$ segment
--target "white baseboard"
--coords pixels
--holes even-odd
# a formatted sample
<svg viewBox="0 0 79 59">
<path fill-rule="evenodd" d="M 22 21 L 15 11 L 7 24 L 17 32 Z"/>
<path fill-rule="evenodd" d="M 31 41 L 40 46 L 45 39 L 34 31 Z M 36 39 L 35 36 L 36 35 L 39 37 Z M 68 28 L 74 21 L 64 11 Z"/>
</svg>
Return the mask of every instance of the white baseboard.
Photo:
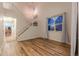
<svg viewBox="0 0 79 59">
<path fill-rule="evenodd" d="M 22 41 L 34 39 L 38 38 L 42 38 L 40 37 L 34 37 L 36 38 L 25 39 L 21 40 L 23 39 L 19 40 L 21 39 L 17 39 L 17 41 Z"/>
</svg>

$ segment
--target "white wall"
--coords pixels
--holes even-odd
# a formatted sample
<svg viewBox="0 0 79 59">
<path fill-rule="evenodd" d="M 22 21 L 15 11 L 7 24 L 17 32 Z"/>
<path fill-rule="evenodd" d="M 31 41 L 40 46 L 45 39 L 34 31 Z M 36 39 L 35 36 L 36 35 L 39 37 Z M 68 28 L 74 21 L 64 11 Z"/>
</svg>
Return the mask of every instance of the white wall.
<svg viewBox="0 0 79 59">
<path fill-rule="evenodd" d="M 77 23 L 77 2 L 73 3 L 72 4 L 72 19 L 71 24 L 72 22 L 71 29 L 71 55 L 74 56 L 75 54 L 76 42 L 76 31 L 77 27 L 76 29 Z"/>
<path fill-rule="evenodd" d="M 36 21 L 34 20 L 35 19 L 31 20 L 27 18 L 22 14 L 21 15 L 21 12 L 19 16 L 19 12 L 17 16 L 16 15 L 17 19 L 16 21 L 17 23 L 16 29 L 17 27 L 16 31 L 17 35 L 21 33 L 24 29 L 26 27 L 26 29 L 31 22 Z M 20 37 L 17 37 L 20 39 L 16 39 L 19 41 L 31 39 L 39 37 L 38 28 L 38 26 L 36 27 L 31 26 L 29 29 L 30 30 L 25 31 Z M 28 21 L 29 20 L 31 21 Z M 28 26 L 26 26 L 26 25 L 27 25 Z"/>
<path fill-rule="evenodd" d="M 0 17 L 0 49 L 2 47 L 4 34 L 3 25 L 4 27 L 2 19 Z"/>
<path fill-rule="evenodd" d="M 66 43 L 70 43 L 71 35 L 71 17 L 72 7 L 72 3 L 68 2 L 70 3 L 66 2 L 68 3 L 63 2 L 65 3 L 57 3 L 53 2 L 55 3 L 42 3 L 41 6 L 39 14 L 40 13 L 38 20 L 39 22 L 39 28 L 41 32 L 39 32 L 40 36 L 45 38 L 47 37 L 46 33 L 47 34 L 46 30 L 47 31 L 46 27 L 47 19 L 48 17 L 52 16 L 66 12 L 66 28 L 68 35 L 67 33 L 69 40 L 66 38 Z M 50 37 L 49 38 L 53 40 L 60 41 L 62 41 L 59 39 L 62 39 L 58 37 L 61 37 L 61 34 L 58 34 L 58 35 L 56 33 L 57 32 L 50 32 L 49 35 L 50 33 Z M 55 33 L 57 36 L 55 36 L 58 38 L 54 38 L 53 34 L 54 35 Z"/>
<path fill-rule="evenodd" d="M 1 53 L 3 42 L 4 33 L 3 26 L 2 15 L 2 11 L 1 13 L 2 9 L 1 4 L 0 2 L 0 53 Z"/>
<path fill-rule="evenodd" d="M 38 32 L 38 26 L 31 26 L 28 30 L 23 33 L 19 38 L 19 41 L 31 39 L 40 37 L 39 36 L 38 34 L 39 30 Z"/>
</svg>

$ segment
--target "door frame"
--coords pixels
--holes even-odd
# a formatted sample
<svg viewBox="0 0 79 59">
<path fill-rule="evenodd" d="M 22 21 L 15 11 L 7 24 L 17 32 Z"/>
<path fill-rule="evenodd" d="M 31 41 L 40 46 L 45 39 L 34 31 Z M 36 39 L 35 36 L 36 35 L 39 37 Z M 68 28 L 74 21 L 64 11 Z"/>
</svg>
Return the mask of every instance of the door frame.
<svg viewBox="0 0 79 59">
<path fill-rule="evenodd" d="M 72 2 L 72 13 L 71 17 L 72 15 L 71 22 L 71 56 L 75 56 L 76 44 L 76 37 L 77 25 L 77 12 L 78 14 L 77 9 L 77 2 Z"/>
<path fill-rule="evenodd" d="M 15 41 L 16 39 L 16 18 L 10 17 L 10 18 L 14 20 L 11 21 L 14 21 L 15 32 L 14 35 L 15 33 L 14 37 Z M 4 25 L 4 42 L 5 40 L 5 25 L 6 19 L 4 19 L 4 17 L 7 18 L 8 18 L 7 16 L 3 16 Z M 12 34 L 10 35 L 13 35 L 13 26 L 12 29 Z"/>
</svg>

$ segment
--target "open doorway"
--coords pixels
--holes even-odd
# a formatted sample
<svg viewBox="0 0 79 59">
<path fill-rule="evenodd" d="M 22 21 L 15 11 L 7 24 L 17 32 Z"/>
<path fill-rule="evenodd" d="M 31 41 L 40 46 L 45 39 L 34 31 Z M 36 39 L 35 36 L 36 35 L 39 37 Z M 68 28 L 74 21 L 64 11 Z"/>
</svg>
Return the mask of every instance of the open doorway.
<svg viewBox="0 0 79 59">
<path fill-rule="evenodd" d="M 15 18 L 7 17 L 3 17 L 4 21 L 4 41 L 11 41 L 16 40 L 16 19 Z"/>
</svg>

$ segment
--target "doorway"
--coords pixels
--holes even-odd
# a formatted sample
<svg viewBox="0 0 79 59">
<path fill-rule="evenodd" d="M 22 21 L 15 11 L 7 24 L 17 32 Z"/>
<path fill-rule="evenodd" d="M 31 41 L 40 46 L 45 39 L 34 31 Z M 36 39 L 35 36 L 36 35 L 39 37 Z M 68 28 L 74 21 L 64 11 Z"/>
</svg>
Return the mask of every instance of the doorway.
<svg viewBox="0 0 79 59">
<path fill-rule="evenodd" d="M 11 41 L 17 40 L 16 39 L 16 19 L 11 17 L 3 17 L 4 23 L 4 41 L 8 41 L 6 42 Z"/>
</svg>

